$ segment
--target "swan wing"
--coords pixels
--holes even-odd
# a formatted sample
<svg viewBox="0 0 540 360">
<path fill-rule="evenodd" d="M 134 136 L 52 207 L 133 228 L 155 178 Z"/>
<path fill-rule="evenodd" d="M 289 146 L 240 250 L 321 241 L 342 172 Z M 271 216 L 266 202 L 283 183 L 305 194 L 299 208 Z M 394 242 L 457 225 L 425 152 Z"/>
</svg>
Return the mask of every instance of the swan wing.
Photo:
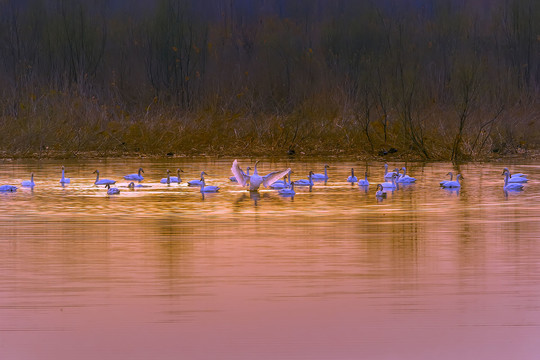
<svg viewBox="0 0 540 360">
<path fill-rule="evenodd" d="M 243 186 L 245 186 L 249 180 L 250 176 L 246 175 L 242 170 L 239 165 L 236 159 L 233 162 L 231 170 L 237 181 Z"/>
<path fill-rule="evenodd" d="M 270 173 L 263 177 L 263 186 L 268 187 L 278 180 L 282 178 L 287 175 L 291 170 L 289 167 L 288 169 L 281 171 L 275 171 Z"/>
</svg>

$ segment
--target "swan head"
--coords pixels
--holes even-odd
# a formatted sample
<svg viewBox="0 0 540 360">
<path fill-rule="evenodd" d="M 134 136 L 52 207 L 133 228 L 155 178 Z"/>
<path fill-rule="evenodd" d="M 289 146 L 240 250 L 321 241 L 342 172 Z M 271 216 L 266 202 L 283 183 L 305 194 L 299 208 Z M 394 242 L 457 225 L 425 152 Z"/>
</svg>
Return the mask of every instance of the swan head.
<svg viewBox="0 0 540 360">
<path fill-rule="evenodd" d="M 142 167 L 141 166 L 138 170 L 140 176 L 141 171 L 143 174 L 144 172 L 144 171 Z"/>
<path fill-rule="evenodd" d="M 167 174 L 170 174 L 170 170 L 168 168 L 167 170 Z"/>
<path fill-rule="evenodd" d="M 96 170 L 92 173 L 95 174 L 99 174 L 99 170 Z"/>
<path fill-rule="evenodd" d="M 63 170 L 65 170 L 65 167 L 63 166 L 60 168 Z"/>
<path fill-rule="evenodd" d="M 130 182 L 128 185 L 128 188 L 133 189 L 134 189 L 135 185 L 134 182 Z"/>
<path fill-rule="evenodd" d="M 509 174 L 510 173 L 508 168 L 504 168 L 504 169 L 501 175 Z"/>
<path fill-rule="evenodd" d="M 382 192 L 383 188 L 382 184 L 377 184 L 377 188 L 375 189 L 379 190 L 379 188 Z"/>
<path fill-rule="evenodd" d="M 178 168 L 177 171 L 177 173 L 182 172 L 184 172 L 182 169 Z"/>
<path fill-rule="evenodd" d="M 324 167 L 326 169 L 327 169 L 331 167 L 327 164 L 325 164 Z"/>
</svg>

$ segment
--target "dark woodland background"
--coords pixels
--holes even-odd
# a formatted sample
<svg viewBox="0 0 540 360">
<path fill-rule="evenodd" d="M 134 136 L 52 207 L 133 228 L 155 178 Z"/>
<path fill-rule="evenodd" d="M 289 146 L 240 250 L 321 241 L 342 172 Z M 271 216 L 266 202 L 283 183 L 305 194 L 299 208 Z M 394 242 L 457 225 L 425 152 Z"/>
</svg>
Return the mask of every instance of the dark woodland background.
<svg viewBox="0 0 540 360">
<path fill-rule="evenodd" d="M 73 157 L 84 152 L 97 152 L 98 156 L 122 154 L 213 154 L 233 155 L 338 154 L 377 155 L 394 147 L 397 155 L 428 159 L 466 160 L 524 152 L 537 148 L 540 132 L 540 0 L 453 1 L 449 0 L 357 0 L 164 0 L 160 1 L 0 0 L 0 148 L 5 154 L 25 156 L 60 154 Z"/>
</svg>

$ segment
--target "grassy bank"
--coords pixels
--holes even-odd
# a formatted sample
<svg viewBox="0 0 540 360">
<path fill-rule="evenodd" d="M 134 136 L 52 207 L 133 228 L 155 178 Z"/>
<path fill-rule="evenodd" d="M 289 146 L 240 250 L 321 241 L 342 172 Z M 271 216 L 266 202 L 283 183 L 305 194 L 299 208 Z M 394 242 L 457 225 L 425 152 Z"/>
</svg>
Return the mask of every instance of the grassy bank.
<svg viewBox="0 0 540 360">
<path fill-rule="evenodd" d="M 208 109 L 195 112 L 187 112 L 155 101 L 142 109 L 129 111 L 121 107 L 102 103 L 95 98 L 58 92 L 50 92 L 37 98 L 32 96 L 17 105 L 16 115 L 0 117 L 0 149 L 5 157 L 45 157 L 174 156 L 263 156 L 354 156 L 362 158 L 385 157 L 430 160 L 450 160 L 459 129 L 459 117 L 455 110 L 432 106 L 419 112 L 409 124 L 398 111 L 389 112 L 386 118 L 375 118 L 367 123 L 354 112 L 343 108 L 338 102 L 312 102 L 284 115 L 249 112 L 235 113 Z M 478 106 L 463 128 L 459 146 L 459 160 L 474 160 L 513 156 L 528 156 L 537 150 L 540 137 L 540 106 L 529 105 L 498 111 Z"/>
</svg>

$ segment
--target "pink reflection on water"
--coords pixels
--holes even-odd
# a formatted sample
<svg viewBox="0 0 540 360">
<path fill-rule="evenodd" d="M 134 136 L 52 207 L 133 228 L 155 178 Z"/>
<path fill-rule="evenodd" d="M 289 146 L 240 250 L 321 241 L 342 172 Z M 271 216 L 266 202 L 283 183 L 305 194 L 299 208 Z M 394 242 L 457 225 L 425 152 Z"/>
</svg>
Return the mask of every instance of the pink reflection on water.
<svg viewBox="0 0 540 360">
<path fill-rule="evenodd" d="M 3 359 L 179 359 L 457 359 L 534 359 L 539 352 L 540 318 L 540 256 L 537 184 L 531 183 L 524 195 L 506 198 L 486 166 L 462 169 L 484 186 L 465 185 L 459 195 L 446 193 L 433 184 L 443 177 L 448 163 L 407 167 L 420 183 L 396 192 L 379 204 L 373 196 L 374 188 L 367 193 L 338 180 L 299 193 L 291 202 L 264 190 L 256 200 L 229 184 L 223 193 L 204 201 L 191 189 L 156 187 L 114 199 L 107 199 L 96 190 L 82 185 L 47 191 L 40 189 L 3 199 L 0 239 L 0 351 Z M 218 182 L 229 174 L 213 170 Z M 351 165 L 336 166 L 345 176 Z M 191 163 L 191 168 L 208 168 L 208 164 Z"/>
</svg>

